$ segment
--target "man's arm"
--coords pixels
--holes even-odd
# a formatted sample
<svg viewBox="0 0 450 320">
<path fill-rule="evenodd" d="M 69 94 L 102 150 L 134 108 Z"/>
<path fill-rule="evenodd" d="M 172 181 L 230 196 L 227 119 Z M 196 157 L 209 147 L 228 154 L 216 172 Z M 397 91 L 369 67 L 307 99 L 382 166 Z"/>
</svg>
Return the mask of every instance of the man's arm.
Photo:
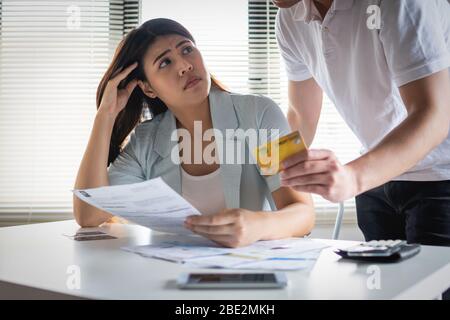
<svg viewBox="0 0 450 320">
<path fill-rule="evenodd" d="M 299 130 L 304 138 L 307 145 L 311 145 L 315 135 L 320 115 L 322 105 L 323 95 L 322 90 L 314 79 L 314 77 L 303 81 L 295 81 L 289 80 L 288 87 L 289 107 L 287 117 L 290 126 L 292 130 Z"/>
<path fill-rule="evenodd" d="M 417 163 L 448 136 L 450 125 L 450 82 L 448 70 L 446 69 L 418 80 L 411 82 L 399 88 L 403 100 L 408 112 L 407 118 L 389 134 L 373 149 L 363 156 L 345 165 L 341 165 L 332 152 L 328 150 L 310 150 L 293 156 L 283 163 L 282 185 L 293 187 L 296 191 L 316 193 L 331 201 L 336 202 L 342 201 L 378 186 L 405 172 Z"/>
<path fill-rule="evenodd" d="M 422 159 L 433 149 L 445 140 L 449 133 L 450 123 L 450 84 L 449 73 L 446 69 L 429 76 L 409 83 L 399 88 L 400 93 L 408 113 L 407 118 L 396 128 L 385 137 L 378 146 L 362 157 L 348 164 L 349 168 L 356 173 L 357 194 L 377 186 L 403 173 L 412 167 Z"/>
</svg>

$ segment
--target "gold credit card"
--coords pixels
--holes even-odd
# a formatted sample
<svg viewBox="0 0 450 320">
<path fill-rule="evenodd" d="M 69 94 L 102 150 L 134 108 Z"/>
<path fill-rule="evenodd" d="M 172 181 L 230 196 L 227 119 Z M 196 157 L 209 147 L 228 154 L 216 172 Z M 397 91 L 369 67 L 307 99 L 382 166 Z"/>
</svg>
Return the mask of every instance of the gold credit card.
<svg viewBox="0 0 450 320">
<path fill-rule="evenodd" d="M 299 152 L 306 150 L 307 147 L 299 131 L 296 131 L 267 143 L 254 149 L 253 154 L 263 175 L 274 175 L 280 171 L 281 163 L 283 161 L 289 157 Z"/>
</svg>

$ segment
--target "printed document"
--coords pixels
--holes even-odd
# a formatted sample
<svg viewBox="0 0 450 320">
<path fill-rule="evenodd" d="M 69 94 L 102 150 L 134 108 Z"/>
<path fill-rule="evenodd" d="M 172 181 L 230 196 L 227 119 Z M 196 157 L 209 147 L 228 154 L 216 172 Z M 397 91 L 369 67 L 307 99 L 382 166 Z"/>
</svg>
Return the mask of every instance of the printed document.
<svg viewBox="0 0 450 320">
<path fill-rule="evenodd" d="M 110 213 L 124 218 L 130 221 L 157 231 L 180 234 L 193 234 L 190 230 L 184 228 L 183 224 L 186 217 L 190 215 L 200 215 L 199 211 L 172 189 L 160 178 L 155 178 L 144 182 L 132 184 L 100 187 L 98 188 L 74 190 L 73 193 L 82 200 L 93 206 Z"/>
</svg>

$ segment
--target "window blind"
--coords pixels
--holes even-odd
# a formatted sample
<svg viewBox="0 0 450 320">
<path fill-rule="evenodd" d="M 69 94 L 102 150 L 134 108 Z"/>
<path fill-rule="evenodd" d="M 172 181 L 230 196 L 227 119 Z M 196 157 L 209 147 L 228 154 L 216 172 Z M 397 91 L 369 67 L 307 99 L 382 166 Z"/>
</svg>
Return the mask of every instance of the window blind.
<svg viewBox="0 0 450 320">
<path fill-rule="evenodd" d="M 128 30 L 137 24 L 139 1 L 111 0 L 82 0 L 78 1 L 58 0 L 0 0 L 0 186 L 0 224 L 4 225 L 67 219 L 72 219 L 72 190 L 79 164 L 88 140 L 96 110 L 95 103 L 96 88 L 118 42 Z"/>
</svg>

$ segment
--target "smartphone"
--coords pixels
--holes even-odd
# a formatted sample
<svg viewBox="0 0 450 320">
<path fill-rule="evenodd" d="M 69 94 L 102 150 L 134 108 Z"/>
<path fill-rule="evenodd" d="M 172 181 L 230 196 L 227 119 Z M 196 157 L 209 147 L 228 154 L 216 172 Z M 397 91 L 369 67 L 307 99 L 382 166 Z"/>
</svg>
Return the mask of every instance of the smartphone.
<svg viewBox="0 0 450 320">
<path fill-rule="evenodd" d="M 178 287 L 184 289 L 221 289 L 244 288 L 284 288 L 287 284 L 287 279 L 284 273 L 277 272 L 273 273 L 183 273 L 178 277 L 177 282 Z"/>
</svg>

